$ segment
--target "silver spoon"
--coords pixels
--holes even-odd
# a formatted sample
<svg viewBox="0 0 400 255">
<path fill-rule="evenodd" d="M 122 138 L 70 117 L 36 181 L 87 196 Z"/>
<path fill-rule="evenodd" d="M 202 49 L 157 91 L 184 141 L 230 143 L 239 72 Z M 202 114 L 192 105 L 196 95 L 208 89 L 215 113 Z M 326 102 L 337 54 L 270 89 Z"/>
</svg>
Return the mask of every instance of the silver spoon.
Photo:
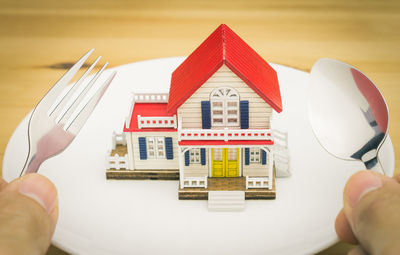
<svg viewBox="0 0 400 255">
<path fill-rule="evenodd" d="M 323 147 L 330 153 L 339 158 L 349 160 L 361 160 L 367 168 L 381 173 L 385 173 L 378 158 L 378 152 L 386 137 L 388 132 L 389 115 L 387 105 L 381 93 L 372 81 L 365 76 L 362 72 L 348 64 L 332 59 L 325 58 L 317 61 L 312 68 L 310 77 L 311 79 L 311 86 L 308 104 L 308 110 L 310 122 L 315 135 Z"/>
</svg>

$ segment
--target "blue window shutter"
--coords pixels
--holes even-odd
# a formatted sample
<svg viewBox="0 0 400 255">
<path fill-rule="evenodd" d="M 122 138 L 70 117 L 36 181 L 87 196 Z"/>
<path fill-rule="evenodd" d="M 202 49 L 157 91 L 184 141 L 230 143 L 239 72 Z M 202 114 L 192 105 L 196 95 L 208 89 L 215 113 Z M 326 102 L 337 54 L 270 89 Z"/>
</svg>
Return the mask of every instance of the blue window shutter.
<svg viewBox="0 0 400 255">
<path fill-rule="evenodd" d="M 139 148 L 140 158 L 141 160 L 145 160 L 147 159 L 147 155 L 146 138 L 144 137 L 139 137 L 138 140 L 139 144 Z"/>
<path fill-rule="evenodd" d="M 261 149 L 260 148 L 261 152 L 261 159 L 262 165 L 266 165 L 267 163 L 267 155 L 266 151 L 265 151 Z"/>
<path fill-rule="evenodd" d="M 248 129 L 249 127 L 249 101 L 247 100 L 244 100 L 240 101 L 240 123 L 241 129 Z"/>
<path fill-rule="evenodd" d="M 249 165 L 250 163 L 250 148 L 245 148 L 245 165 Z"/>
<path fill-rule="evenodd" d="M 171 160 L 173 159 L 173 150 L 172 137 L 165 137 L 165 145 L 166 155 L 166 159 Z"/>
<path fill-rule="evenodd" d="M 206 150 L 205 148 L 201 148 L 200 151 L 201 161 L 201 165 L 206 165 Z"/>
<path fill-rule="evenodd" d="M 190 161 L 189 160 L 189 151 L 190 150 L 186 151 L 184 157 L 185 155 L 185 166 L 189 166 Z"/>
<path fill-rule="evenodd" d="M 211 127 L 211 112 L 210 101 L 201 101 L 202 120 L 202 128 L 205 129 L 210 129 Z"/>
</svg>

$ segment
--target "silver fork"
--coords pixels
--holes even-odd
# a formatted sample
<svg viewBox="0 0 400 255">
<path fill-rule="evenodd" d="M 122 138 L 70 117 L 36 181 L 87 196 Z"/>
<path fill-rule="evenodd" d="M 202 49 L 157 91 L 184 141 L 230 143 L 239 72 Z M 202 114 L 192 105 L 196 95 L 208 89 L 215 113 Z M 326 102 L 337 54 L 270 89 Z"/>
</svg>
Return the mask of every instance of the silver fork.
<svg viewBox="0 0 400 255">
<path fill-rule="evenodd" d="M 29 149 L 25 164 L 21 172 L 20 176 L 30 173 L 37 172 L 40 166 L 45 160 L 62 152 L 74 139 L 94 109 L 115 76 L 115 70 L 98 89 L 95 93 L 87 93 L 97 80 L 108 64 L 107 61 L 88 83 L 84 80 L 96 65 L 100 58 L 99 56 L 78 80 L 78 81 L 71 85 L 67 86 L 71 80 L 94 50 L 93 48 L 74 64 L 57 82 L 47 93 L 36 106 L 30 118 L 28 126 L 28 133 Z"/>
</svg>

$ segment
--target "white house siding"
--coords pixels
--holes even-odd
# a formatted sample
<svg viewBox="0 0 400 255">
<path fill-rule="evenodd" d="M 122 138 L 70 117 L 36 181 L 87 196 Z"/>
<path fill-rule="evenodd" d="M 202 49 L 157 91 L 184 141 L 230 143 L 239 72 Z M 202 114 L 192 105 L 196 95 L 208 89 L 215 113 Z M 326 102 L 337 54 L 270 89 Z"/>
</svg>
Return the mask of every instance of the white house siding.
<svg viewBox="0 0 400 255">
<path fill-rule="evenodd" d="M 243 176 L 256 177 L 261 177 L 268 176 L 268 165 L 263 165 L 260 163 L 251 163 L 248 165 L 243 164 Z"/>
<path fill-rule="evenodd" d="M 250 162 L 249 165 L 246 165 L 245 162 L 245 154 L 243 150 L 242 155 L 242 162 L 243 176 L 256 177 L 261 177 L 268 176 L 268 170 L 269 166 L 268 163 L 269 163 L 267 159 L 267 163 L 268 164 L 263 165 L 261 162 L 253 163 Z M 267 158 L 270 156 L 268 151 L 267 156 Z"/>
<path fill-rule="evenodd" d="M 203 165 L 200 163 L 194 163 L 188 165 L 190 166 L 184 166 L 184 176 L 187 177 L 201 177 L 208 176 L 209 170 L 209 149 L 206 149 L 206 163 L 207 164 Z"/>
<path fill-rule="evenodd" d="M 235 89 L 239 94 L 240 100 L 249 100 L 249 129 L 266 128 L 266 129 L 270 128 L 270 118 L 272 114 L 272 107 L 261 98 L 244 82 L 225 65 L 224 65 L 215 73 L 183 104 L 178 109 L 178 115 L 182 121 L 182 128 L 202 128 L 201 101 L 210 100 L 210 94 L 214 89 L 222 87 L 230 87 Z"/>
<path fill-rule="evenodd" d="M 179 164 L 177 138 L 177 132 L 132 132 L 132 141 L 134 165 L 134 170 L 147 170 L 145 169 L 152 170 L 175 170 L 179 169 Z M 147 158 L 146 160 L 140 160 L 139 145 L 138 138 L 140 137 L 172 137 L 173 151 L 173 159 L 169 160 L 165 158 L 163 159 L 151 159 Z"/>
</svg>

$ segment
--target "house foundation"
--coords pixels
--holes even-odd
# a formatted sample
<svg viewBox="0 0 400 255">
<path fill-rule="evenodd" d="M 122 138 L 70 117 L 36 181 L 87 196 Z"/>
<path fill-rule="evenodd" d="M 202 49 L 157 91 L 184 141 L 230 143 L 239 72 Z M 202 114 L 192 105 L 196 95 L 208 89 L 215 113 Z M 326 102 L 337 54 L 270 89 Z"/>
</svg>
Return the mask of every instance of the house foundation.
<svg viewBox="0 0 400 255">
<path fill-rule="evenodd" d="M 125 145 L 118 144 L 109 154 L 108 163 L 108 167 L 106 171 L 106 179 L 116 179 L 123 180 L 121 179 L 132 180 L 179 180 L 179 170 L 162 170 L 160 169 L 132 170 L 128 168 L 127 159 L 127 154 L 128 152 L 126 143 Z"/>
</svg>

